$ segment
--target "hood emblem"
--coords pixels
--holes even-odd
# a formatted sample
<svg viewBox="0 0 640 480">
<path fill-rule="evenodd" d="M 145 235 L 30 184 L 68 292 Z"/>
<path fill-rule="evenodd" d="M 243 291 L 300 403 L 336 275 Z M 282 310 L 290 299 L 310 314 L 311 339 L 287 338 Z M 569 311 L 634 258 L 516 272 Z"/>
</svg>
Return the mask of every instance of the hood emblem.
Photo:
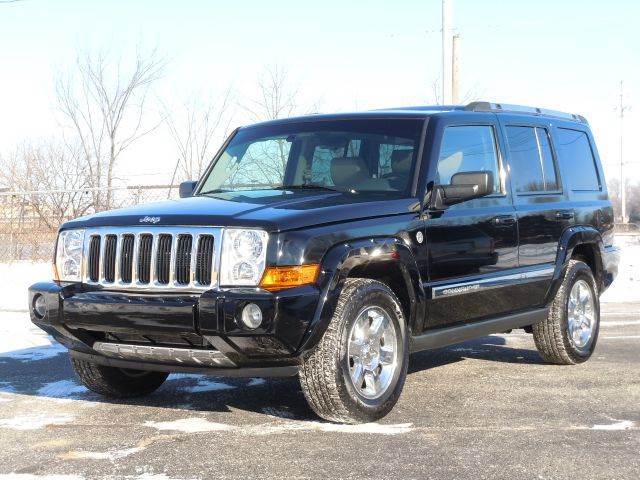
<svg viewBox="0 0 640 480">
<path fill-rule="evenodd" d="M 154 216 L 145 216 L 139 219 L 139 223 L 147 223 L 156 224 L 160 222 L 161 218 L 162 217 Z"/>
</svg>

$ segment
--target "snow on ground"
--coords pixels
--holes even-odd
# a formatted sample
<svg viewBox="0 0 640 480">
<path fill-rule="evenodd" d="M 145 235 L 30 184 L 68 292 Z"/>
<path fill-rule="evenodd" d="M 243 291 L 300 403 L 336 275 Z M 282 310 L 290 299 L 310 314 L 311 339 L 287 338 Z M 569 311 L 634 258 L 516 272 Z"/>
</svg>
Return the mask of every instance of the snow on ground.
<svg viewBox="0 0 640 480">
<path fill-rule="evenodd" d="M 52 278 L 51 262 L 30 263 L 26 262 L 18 262 L 9 264 L 0 264 L 0 362 L 3 357 L 19 360 L 24 362 L 47 359 L 66 352 L 65 348 L 55 342 L 46 334 L 30 322 L 28 311 L 28 287 L 34 283 L 48 280 Z"/>
<path fill-rule="evenodd" d="M 39 395 L 54 398 L 65 398 L 88 392 L 87 388 L 78 384 L 71 380 L 59 380 L 61 381 L 51 382 L 46 384 L 39 389 L 37 393 Z"/>
<path fill-rule="evenodd" d="M 634 422 L 626 420 L 611 424 L 595 425 L 590 429 L 594 430 L 617 431 L 622 430 L 626 430 L 630 429 L 634 427 Z"/>
<path fill-rule="evenodd" d="M 28 303 L 27 290 L 29 286 L 37 282 L 50 280 L 52 277 L 52 271 L 51 262 L 29 263 L 31 262 L 17 262 L 9 264 L 0 263 L 0 311 L 15 311 L 17 310 L 28 311 Z"/>
<path fill-rule="evenodd" d="M 276 423 L 271 422 L 267 424 L 255 425 L 236 426 L 213 422 L 204 418 L 192 417 L 170 421 L 160 422 L 151 421 L 145 422 L 145 426 L 159 430 L 177 431 L 188 433 L 196 433 L 216 431 L 221 432 L 232 432 L 241 434 L 258 436 L 265 435 L 284 434 L 299 431 L 314 431 L 353 434 L 370 434 L 393 435 L 408 433 L 413 430 L 413 424 L 409 423 L 385 425 L 376 423 L 371 423 L 355 425 L 344 425 L 313 421 L 303 421 L 283 419 L 276 419 Z"/>
<path fill-rule="evenodd" d="M 227 431 L 232 429 L 233 427 L 229 425 L 209 421 L 203 418 L 185 418 L 171 421 L 159 422 L 151 421 L 145 422 L 145 426 L 159 430 L 180 431 L 180 432 L 193 433 L 217 431 Z"/>
<path fill-rule="evenodd" d="M 25 362 L 48 359 L 67 351 L 63 346 L 56 342 L 44 332 L 31 323 L 28 312 L 4 312 L 0 310 L 0 362 L 3 358 L 9 358 Z M 0 292 L 2 288 L 0 285 Z"/>
<path fill-rule="evenodd" d="M 616 236 L 616 245 L 621 248 L 621 256 L 618 275 L 609 289 L 605 291 L 601 298 L 601 302 L 609 303 L 630 302 L 636 302 L 640 301 L 640 241 L 638 237 Z"/>
<path fill-rule="evenodd" d="M 69 414 L 38 413 L 38 414 L 19 415 L 11 418 L 0 418 L 0 427 L 2 427 L 17 430 L 37 430 L 50 425 L 63 425 L 72 422 L 75 417 Z"/>
</svg>

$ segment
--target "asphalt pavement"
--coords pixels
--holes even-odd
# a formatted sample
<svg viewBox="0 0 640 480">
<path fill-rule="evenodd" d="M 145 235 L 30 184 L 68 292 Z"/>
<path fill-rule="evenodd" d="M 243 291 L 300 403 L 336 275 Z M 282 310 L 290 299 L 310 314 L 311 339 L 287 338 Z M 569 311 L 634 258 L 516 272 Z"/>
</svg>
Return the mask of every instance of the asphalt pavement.
<svg viewBox="0 0 640 480">
<path fill-rule="evenodd" d="M 511 334 L 495 335 L 439 350 L 413 355 L 403 395 L 392 413 L 377 424 L 346 426 L 323 422 L 308 408 L 296 379 L 276 380 L 215 378 L 190 375 L 173 375 L 155 394 L 133 401 L 107 401 L 88 391 L 76 381 L 66 355 L 60 347 L 41 347 L 0 357 L 0 477 L 65 479 L 124 478 L 153 480 L 227 478 L 312 478 L 605 479 L 640 479 L 640 304 L 604 304 L 600 338 L 593 358 L 579 366 L 555 366 L 542 363 L 531 336 L 518 329 Z"/>
</svg>

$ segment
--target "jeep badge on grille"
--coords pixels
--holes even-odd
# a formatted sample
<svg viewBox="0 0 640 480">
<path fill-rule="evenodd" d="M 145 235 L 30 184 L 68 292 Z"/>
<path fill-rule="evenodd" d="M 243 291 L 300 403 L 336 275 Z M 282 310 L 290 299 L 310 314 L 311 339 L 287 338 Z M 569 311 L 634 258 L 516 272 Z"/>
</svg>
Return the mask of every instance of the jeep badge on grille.
<svg viewBox="0 0 640 480">
<path fill-rule="evenodd" d="M 156 224 L 160 222 L 161 218 L 162 217 L 152 216 L 146 216 L 139 219 L 139 223 L 147 223 Z"/>
</svg>

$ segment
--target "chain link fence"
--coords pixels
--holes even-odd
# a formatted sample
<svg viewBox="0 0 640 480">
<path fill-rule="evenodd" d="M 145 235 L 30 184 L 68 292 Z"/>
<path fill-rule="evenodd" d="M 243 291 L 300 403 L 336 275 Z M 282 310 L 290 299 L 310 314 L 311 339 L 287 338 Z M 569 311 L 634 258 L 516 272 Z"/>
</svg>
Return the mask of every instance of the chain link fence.
<svg viewBox="0 0 640 480">
<path fill-rule="evenodd" d="M 0 192 L 0 263 L 8 263 L 18 261 L 36 261 L 51 260 L 57 231 L 61 224 L 82 214 L 90 214 L 107 208 L 97 208 L 91 203 L 97 192 L 105 193 L 106 189 L 62 190 L 48 190 L 25 192 L 8 191 Z M 124 187 L 111 188 L 111 208 L 119 208 L 179 197 L 178 185 L 137 185 Z"/>
</svg>

